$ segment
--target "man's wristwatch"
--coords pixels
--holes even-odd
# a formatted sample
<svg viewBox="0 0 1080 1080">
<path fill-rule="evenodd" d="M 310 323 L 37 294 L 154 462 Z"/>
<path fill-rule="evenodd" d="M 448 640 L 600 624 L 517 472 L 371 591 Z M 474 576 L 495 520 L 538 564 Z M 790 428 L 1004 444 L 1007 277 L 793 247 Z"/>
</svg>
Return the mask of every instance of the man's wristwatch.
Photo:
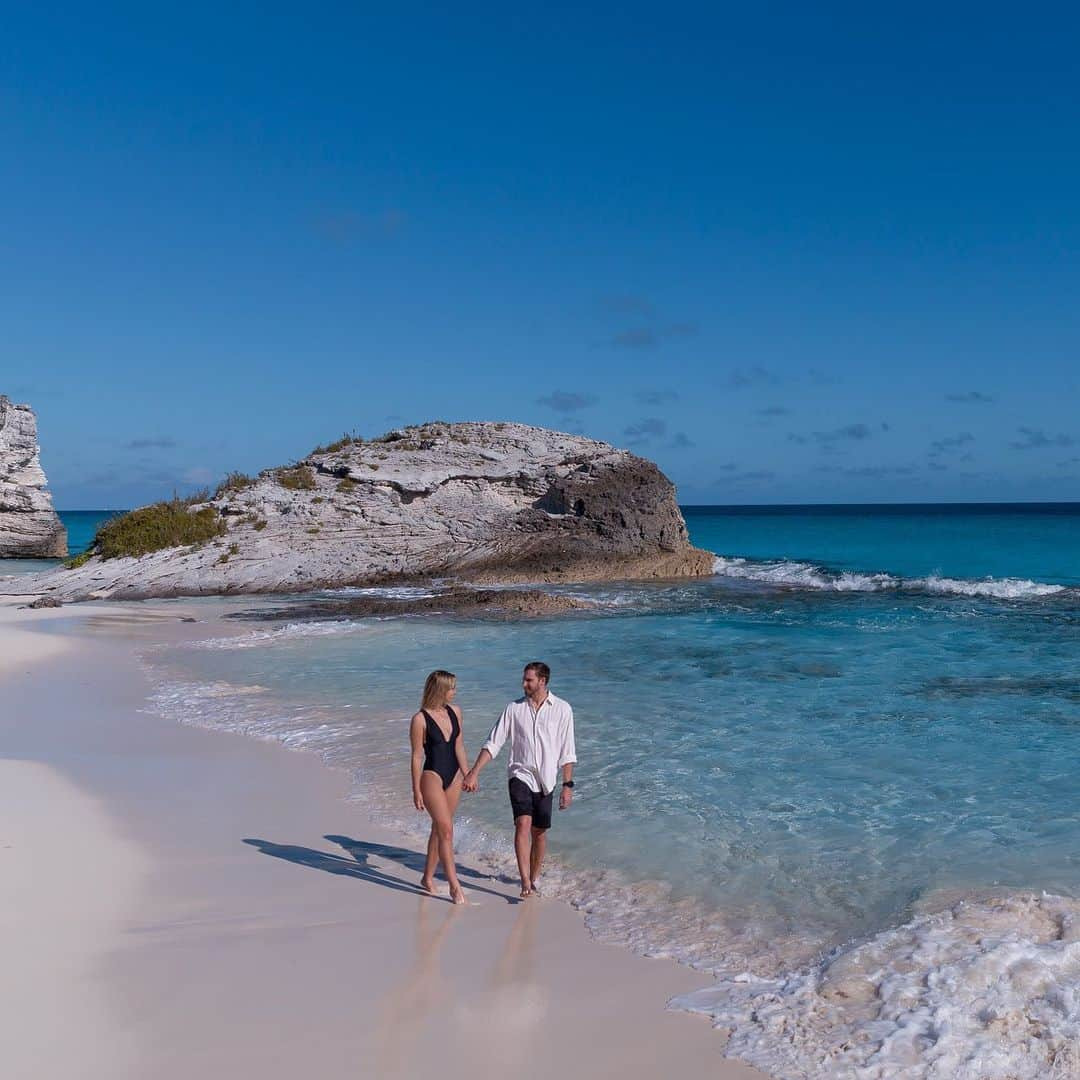
<svg viewBox="0 0 1080 1080">
<path fill-rule="evenodd" d="M 561 787 L 573 789 L 575 785 L 573 780 L 564 780 Z"/>
</svg>

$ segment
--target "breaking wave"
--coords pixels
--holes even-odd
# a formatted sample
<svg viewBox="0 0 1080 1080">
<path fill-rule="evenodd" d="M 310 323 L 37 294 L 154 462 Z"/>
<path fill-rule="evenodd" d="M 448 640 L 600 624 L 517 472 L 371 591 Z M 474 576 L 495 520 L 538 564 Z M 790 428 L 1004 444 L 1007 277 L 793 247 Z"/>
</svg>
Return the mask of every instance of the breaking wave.
<svg viewBox="0 0 1080 1080">
<path fill-rule="evenodd" d="M 1059 1080 L 1080 1075 L 1080 901 L 1045 894 L 1013 893 L 999 896 L 967 895 L 855 945 L 840 948 L 818 963 L 789 974 L 765 979 L 748 974 L 722 975 L 714 986 L 675 999 L 672 1006 L 709 1015 L 717 1025 L 732 1031 L 726 1052 L 786 1080 L 833 1077 L 872 1080 L 900 1077 L 924 1080 Z"/>
<path fill-rule="evenodd" d="M 717 576 L 754 582 L 778 588 L 841 592 L 877 592 L 891 590 L 932 594 L 1017 600 L 1036 599 L 1068 593 L 1075 591 L 1064 585 L 1012 578 L 958 579 L 934 575 L 918 578 L 904 578 L 884 572 L 866 573 L 846 570 L 836 571 L 807 562 L 784 560 L 755 560 L 739 557 L 715 556 L 714 572 Z"/>
<path fill-rule="evenodd" d="M 290 623 L 280 627 L 200 640 L 190 643 L 189 648 L 211 650 L 239 650 L 256 648 L 294 638 L 327 637 L 357 631 L 363 627 L 363 623 L 356 620 L 332 620 L 314 621 Z"/>
</svg>

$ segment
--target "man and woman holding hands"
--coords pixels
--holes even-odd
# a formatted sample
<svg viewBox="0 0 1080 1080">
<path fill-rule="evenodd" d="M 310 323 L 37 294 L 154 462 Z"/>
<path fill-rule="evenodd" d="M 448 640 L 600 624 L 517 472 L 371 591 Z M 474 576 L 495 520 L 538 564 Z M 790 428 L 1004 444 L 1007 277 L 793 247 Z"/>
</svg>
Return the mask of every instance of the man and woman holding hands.
<svg viewBox="0 0 1080 1080">
<path fill-rule="evenodd" d="M 480 771 L 509 743 L 508 788 L 515 829 L 515 850 L 521 881 L 521 899 L 533 896 L 546 850 L 547 831 L 550 827 L 555 789 L 559 786 L 559 809 L 567 809 L 573 800 L 573 768 L 576 761 L 573 713 L 569 703 L 549 692 L 550 668 L 537 660 L 525 666 L 522 680 L 523 696 L 507 704 L 470 769 L 464 747 L 460 711 L 452 705 L 456 692 L 456 676 L 440 669 L 431 673 L 426 681 L 420 710 L 412 717 L 410 731 L 413 797 L 416 809 L 430 813 L 432 824 L 421 887 L 433 893 L 435 868 L 441 861 L 454 904 L 466 903 L 455 869 L 453 846 L 453 819 L 462 790 L 477 791 Z"/>
</svg>

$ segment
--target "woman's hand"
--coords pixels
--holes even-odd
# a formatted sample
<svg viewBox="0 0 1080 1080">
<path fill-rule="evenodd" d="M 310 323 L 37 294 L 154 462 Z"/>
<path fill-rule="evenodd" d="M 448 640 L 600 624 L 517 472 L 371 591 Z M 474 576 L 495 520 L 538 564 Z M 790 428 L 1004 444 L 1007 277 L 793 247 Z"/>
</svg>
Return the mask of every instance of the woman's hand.
<svg viewBox="0 0 1080 1080">
<path fill-rule="evenodd" d="M 423 812 L 425 810 L 425 806 L 421 792 L 419 789 L 414 789 L 413 796 L 414 805 L 417 811 Z"/>
</svg>

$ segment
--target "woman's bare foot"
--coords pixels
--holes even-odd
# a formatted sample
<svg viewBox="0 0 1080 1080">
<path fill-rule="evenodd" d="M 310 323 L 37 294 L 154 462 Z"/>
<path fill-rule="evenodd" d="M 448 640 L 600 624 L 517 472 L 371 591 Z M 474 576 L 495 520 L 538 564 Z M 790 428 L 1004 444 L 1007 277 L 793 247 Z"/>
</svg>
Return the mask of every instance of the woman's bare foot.
<svg viewBox="0 0 1080 1080">
<path fill-rule="evenodd" d="M 521 885 L 521 890 L 519 895 L 520 899 L 526 899 L 533 894 L 533 888 L 531 883 L 523 881 Z"/>
<path fill-rule="evenodd" d="M 463 889 L 459 886 L 455 889 L 451 889 L 450 896 L 452 903 L 456 905 L 465 905 L 467 902 Z"/>
<path fill-rule="evenodd" d="M 422 877 L 419 883 L 419 887 L 424 891 L 432 895 L 435 895 L 435 889 L 433 880 L 430 878 Z"/>
</svg>

